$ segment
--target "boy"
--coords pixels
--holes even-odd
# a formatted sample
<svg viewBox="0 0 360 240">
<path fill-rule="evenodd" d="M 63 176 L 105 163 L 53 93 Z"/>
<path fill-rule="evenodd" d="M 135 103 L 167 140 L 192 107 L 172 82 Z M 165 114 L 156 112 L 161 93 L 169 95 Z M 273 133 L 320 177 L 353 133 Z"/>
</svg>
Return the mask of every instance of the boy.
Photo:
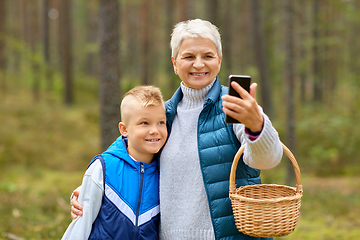
<svg viewBox="0 0 360 240">
<path fill-rule="evenodd" d="M 92 160 L 84 176 L 78 201 L 83 205 L 83 216 L 73 220 L 64 234 L 62 240 L 99 239 L 157 239 L 157 235 L 159 219 L 159 178 L 155 154 L 161 149 L 165 142 L 167 137 L 166 118 L 163 98 L 159 89 L 152 86 L 138 86 L 127 92 L 121 103 L 121 121 L 119 127 L 121 135 L 106 151 Z"/>
</svg>

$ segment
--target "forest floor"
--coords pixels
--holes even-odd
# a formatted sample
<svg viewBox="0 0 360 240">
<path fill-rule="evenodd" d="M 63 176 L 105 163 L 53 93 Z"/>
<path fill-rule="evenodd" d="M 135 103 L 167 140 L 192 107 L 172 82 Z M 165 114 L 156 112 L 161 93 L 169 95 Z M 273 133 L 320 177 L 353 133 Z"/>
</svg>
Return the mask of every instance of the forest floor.
<svg viewBox="0 0 360 240">
<path fill-rule="evenodd" d="M 66 172 L 43 169 L 29 169 L 19 166 L 15 166 L 0 174 L 0 239 L 21 239 L 25 240 L 40 239 L 60 239 L 71 220 L 70 213 L 69 197 L 71 193 L 81 182 L 83 171 Z M 317 239 L 330 240 L 334 239 L 358 240 L 360 236 L 360 190 L 360 178 L 340 177 L 333 178 L 303 177 L 304 194 L 302 198 L 302 203 L 299 221 L 294 232 L 285 237 L 274 239 L 298 240 Z"/>
</svg>

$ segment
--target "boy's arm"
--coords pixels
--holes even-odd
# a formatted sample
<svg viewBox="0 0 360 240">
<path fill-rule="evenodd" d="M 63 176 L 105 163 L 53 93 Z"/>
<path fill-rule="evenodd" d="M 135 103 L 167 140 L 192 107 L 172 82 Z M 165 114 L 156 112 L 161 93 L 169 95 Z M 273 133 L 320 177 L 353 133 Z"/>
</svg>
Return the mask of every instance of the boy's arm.
<svg viewBox="0 0 360 240">
<path fill-rule="evenodd" d="M 103 184 L 103 172 L 101 162 L 97 160 L 93 163 L 92 163 L 85 173 L 82 184 L 80 188 L 81 190 L 78 198 L 79 202 L 83 207 L 83 216 L 78 217 L 72 221 L 63 236 L 62 240 L 84 239 L 88 239 L 91 232 L 92 225 L 96 218 L 100 210 L 102 199 L 104 193 Z"/>
</svg>

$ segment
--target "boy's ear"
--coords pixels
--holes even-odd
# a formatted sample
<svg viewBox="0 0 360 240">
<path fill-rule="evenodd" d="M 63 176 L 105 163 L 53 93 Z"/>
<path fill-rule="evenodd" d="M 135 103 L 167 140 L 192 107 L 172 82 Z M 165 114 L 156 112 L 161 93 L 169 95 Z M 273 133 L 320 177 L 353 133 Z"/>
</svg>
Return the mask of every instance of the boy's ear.
<svg viewBox="0 0 360 240">
<path fill-rule="evenodd" d="M 128 135 L 127 130 L 127 129 L 126 125 L 122 122 L 120 122 L 119 125 L 119 130 L 121 135 L 126 137 Z"/>
</svg>

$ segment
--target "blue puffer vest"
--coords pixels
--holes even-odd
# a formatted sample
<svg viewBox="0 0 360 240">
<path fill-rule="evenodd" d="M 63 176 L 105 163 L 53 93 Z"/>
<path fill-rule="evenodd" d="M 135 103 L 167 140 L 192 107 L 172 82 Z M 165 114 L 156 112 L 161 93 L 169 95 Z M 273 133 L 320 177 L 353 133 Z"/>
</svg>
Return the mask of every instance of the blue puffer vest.
<svg viewBox="0 0 360 240">
<path fill-rule="evenodd" d="M 256 238 L 245 235 L 240 232 L 236 228 L 229 195 L 229 181 L 230 171 L 233 159 L 237 151 L 241 145 L 233 131 L 233 125 L 225 123 L 225 115 L 222 109 L 222 103 L 221 96 L 228 93 L 228 88 L 221 85 L 217 77 L 205 100 L 204 106 L 199 116 L 198 123 L 198 147 L 201 169 L 208 200 L 216 240 L 227 240 L 266 239 L 264 238 Z M 260 171 L 252 168 L 246 165 L 240 160 L 237 168 L 236 177 L 236 183 L 237 187 L 241 186 L 261 183 L 260 176 Z M 178 104 L 181 100 L 183 95 L 180 87 L 174 94 L 172 98 L 165 103 L 168 128 L 168 133 L 170 134 L 173 121 L 176 114 Z"/>
<path fill-rule="evenodd" d="M 106 151 L 92 160 L 91 165 L 97 158 L 101 161 L 104 172 L 104 194 L 100 211 L 92 226 L 92 231 L 88 239 L 105 240 L 131 239 L 136 240 L 154 240 L 158 238 L 159 213 L 159 177 L 156 159 L 150 164 L 134 161 L 129 155 L 126 148 L 127 144 L 126 138 L 120 136 Z"/>
</svg>

